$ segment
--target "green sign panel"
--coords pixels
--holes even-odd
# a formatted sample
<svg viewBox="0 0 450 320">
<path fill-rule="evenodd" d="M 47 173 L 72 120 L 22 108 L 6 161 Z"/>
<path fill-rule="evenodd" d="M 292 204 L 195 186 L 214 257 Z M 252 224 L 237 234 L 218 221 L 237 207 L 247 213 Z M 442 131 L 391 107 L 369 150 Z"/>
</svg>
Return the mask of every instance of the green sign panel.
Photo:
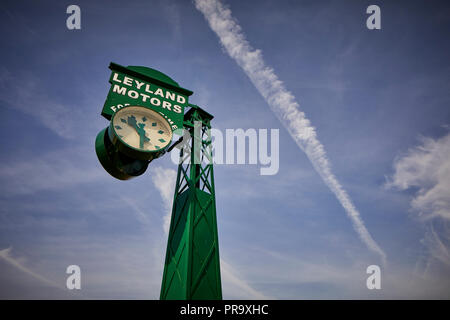
<svg viewBox="0 0 450 320">
<path fill-rule="evenodd" d="M 184 109 L 188 104 L 188 98 L 193 92 L 179 86 L 176 82 L 166 75 L 156 70 L 149 68 L 137 66 L 132 66 L 124 67 L 112 62 L 109 67 L 112 71 L 109 81 L 111 86 L 101 114 L 109 121 L 114 113 L 127 106 L 142 106 L 154 110 L 163 116 L 167 120 L 173 132 L 183 128 Z"/>
</svg>

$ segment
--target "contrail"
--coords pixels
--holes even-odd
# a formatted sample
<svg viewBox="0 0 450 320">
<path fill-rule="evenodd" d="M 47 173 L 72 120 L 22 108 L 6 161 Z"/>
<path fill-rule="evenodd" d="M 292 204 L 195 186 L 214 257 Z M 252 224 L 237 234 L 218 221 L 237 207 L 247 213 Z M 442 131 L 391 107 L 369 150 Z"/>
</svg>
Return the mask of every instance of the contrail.
<svg viewBox="0 0 450 320">
<path fill-rule="evenodd" d="M 274 72 L 272 68 L 266 65 L 262 57 L 261 51 L 252 47 L 246 39 L 241 27 L 232 16 L 231 11 L 218 0 L 194 0 L 196 8 L 203 13 L 211 28 L 218 36 L 222 45 L 228 53 L 244 71 L 278 118 L 286 128 L 299 147 L 304 151 L 315 169 L 342 205 L 350 219 L 356 232 L 369 249 L 380 255 L 384 265 L 386 261 L 386 255 L 370 235 L 363 222 L 358 211 L 348 195 L 331 171 L 330 164 L 323 146 L 317 138 L 315 129 L 310 122 L 299 109 L 299 105 L 292 93 L 287 90 Z"/>
<path fill-rule="evenodd" d="M 67 289 L 63 287 L 39 274 L 38 274 L 24 266 L 18 261 L 12 257 L 10 253 L 12 249 L 11 247 L 1 250 L 0 251 L 0 257 L 13 266 L 18 269 L 32 277 L 50 286 L 58 288 L 63 290 Z"/>
</svg>

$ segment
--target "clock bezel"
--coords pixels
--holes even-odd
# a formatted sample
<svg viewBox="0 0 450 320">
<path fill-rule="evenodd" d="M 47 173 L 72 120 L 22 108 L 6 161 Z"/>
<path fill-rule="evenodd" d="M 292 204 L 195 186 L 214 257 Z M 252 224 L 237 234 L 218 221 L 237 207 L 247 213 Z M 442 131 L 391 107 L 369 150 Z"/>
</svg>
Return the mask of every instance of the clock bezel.
<svg viewBox="0 0 450 320">
<path fill-rule="evenodd" d="M 109 129 L 108 131 L 111 142 L 122 152 L 127 155 L 134 158 L 142 160 L 148 160 L 156 158 L 163 154 L 173 139 L 173 132 L 169 123 L 164 117 L 156 111 L 147 107 L 138 105 L 128 105 L 115 112 L 111 118 Z M 136 148 L 130 145 L 119 137 L 119 135 L 114 127 L 114 120 L 117 115 L 124 112 L 122 111 L 132 107 L 136 108 L 144 108 L 146 112 L 156 115 L 159 119 L 158 120 L 165 122 L 169 130 L 170 134 L 170 138 L 164 146 L 157 150 L 143 150 L 139 148 Z"/>
</svg>

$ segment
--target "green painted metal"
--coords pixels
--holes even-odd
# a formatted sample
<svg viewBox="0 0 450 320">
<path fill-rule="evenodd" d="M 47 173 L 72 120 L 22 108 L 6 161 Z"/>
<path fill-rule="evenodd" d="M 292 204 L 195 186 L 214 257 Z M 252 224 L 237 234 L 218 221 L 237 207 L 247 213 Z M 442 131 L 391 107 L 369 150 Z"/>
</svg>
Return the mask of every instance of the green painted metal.
<svg viewBox="0 0 450 320">
<path fill-rule="evenodd" d="M 160 298 L 162 300 L 198 300 L 205 299 L 218 300 L 222 299 L 216 209 L 210 125 L 213 116 L 195 105 L 190 105 L 191 109 L 185 114 L 184 125 L 191 135 L 191 146 L 185 144 L 180 154 L 181 160 L 178 169 L 166 255 Z M 200 134 L 194 135 L 197 120 L 201 125 L 196 132 Z"/>
<path fill-rule="evenodd" d="M 99 160 L 104 169 L 112 176 L 121 180 L 127 180 L 133 178 L 142 174 L 146 171 L 149 161 L 140 160 L 131 158 L 119 151 L 116 146 L 113 145 L 109 137 L 108 131 L 109 131 L 108 127 L 101 131 L 96 137 L 95 146 L 96 153 Z"/>
<path fill-rule="evenodd" d="M 138 66 L 124 67 L 111 62 L 110 67 L 112 73 L 109 81 L 111 87 L 101 113 L 107 120 L 114 120 L 113 115 L 119 110 L 128 106 L 142 106 L 156 111 L 165 117 L 171 126 L 160 133 L 169 130 L 179 133 L 183 127 L 191 134 L 191 144 L 185 143 L 179 155 L 182 160 L 179 164 L 166 255 L 160 298 L 164 300 L 171 299 L 195 300 L 206 299 L 222 299 L 215 193 L 210 124 L 213 116 L 197 106 L 188 104 L 188 98 L 193 92 L 181 87 L 173 79 L 154 69 Z M 166 152 L 163 146 L 160 151 L 152 152 L 151 159 L 136 152 L 137 148 L 125 147 L 120 138 L 120 134 L 115 135 L 114 127 L 121 125 L 111 122 L 109 127 L 102 130 L 96 138 L 95 149 L 101 164 L 107 172 L 117 179 L 125 180 L 144 174 L 150 161 Z M 143 148 L 145 136 L 137 127 L 137 132 L 141 140 L 139 150 Z M 189 106 L 190 110 L 184 115 L 184 109 Z M 167 140 L 160 139 L 161 144 Z M 172 150 L 173 146 L 166 150 Z"/>
<path fill-rule="evenodd" d="M 109 81 L 111 85 L 110 89 L 101 113 L 106 119 L 110 120 L 113 114 L 122 108 L 128 105 L 139 105 L 156 111 L 163 115 L 169 122 L 173 131 L 179 132 L 183 127 L 184 113 L 184 109 L 188 104 L 188 98 L 193 92 L 181 87 L 172 79 L 168 76 L 154 69 L 141 66 L 131 66 L 125 67 L 112 62 L 109 67 L 112 72 Z"/>
</svg>

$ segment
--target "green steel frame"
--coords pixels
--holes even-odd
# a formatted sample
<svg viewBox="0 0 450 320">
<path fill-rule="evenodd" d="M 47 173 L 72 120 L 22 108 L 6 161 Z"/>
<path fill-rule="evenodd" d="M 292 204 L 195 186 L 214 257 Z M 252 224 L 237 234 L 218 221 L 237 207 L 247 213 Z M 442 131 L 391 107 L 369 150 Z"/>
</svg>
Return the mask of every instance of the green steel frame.
<svg viewBox="0 0 450 320">
<path fill-rule="evenodd" d="M 191 300 L 210 299 L 221 300 L 222 296 L 216 210 L 210 121 L 214 117 L 196 105 L 190 105 L 191 109 L 184 115 L 184 125 L 190 134 L 190 145 L 184 142 L 181 147 L 180 156 L 167 246 L 165 263 L 160 296 L 160 300 Z"/>
</svg>

